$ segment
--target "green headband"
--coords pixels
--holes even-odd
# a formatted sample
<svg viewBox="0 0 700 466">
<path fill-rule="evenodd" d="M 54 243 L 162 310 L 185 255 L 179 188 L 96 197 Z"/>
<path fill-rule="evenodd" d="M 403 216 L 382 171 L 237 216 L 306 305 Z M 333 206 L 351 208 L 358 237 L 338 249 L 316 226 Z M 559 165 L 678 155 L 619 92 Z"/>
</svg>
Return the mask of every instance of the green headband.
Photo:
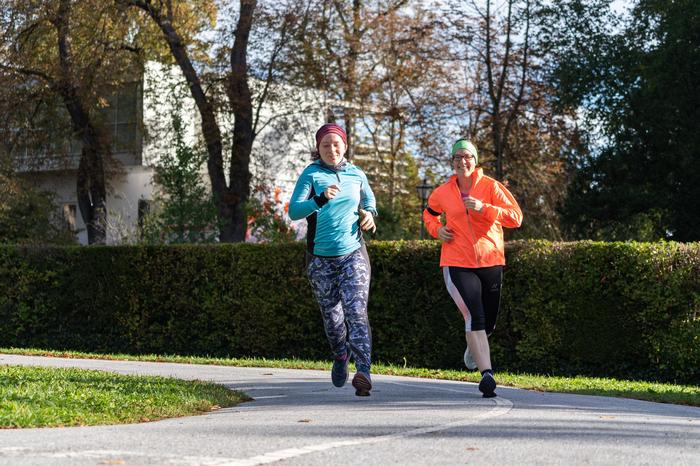
<svg viewBox="0 0 700 466">
<path fill-rule="evenodd" d="M 477 150 L 473 143 L 468 140 L 464 139 L 459 139 L 461 140 L 456 141 L 452 147 L 451 154 L 453 157 L 457 151 L 461 149 L 464 149 L 472 155 L 473 155 L 475 160 L 475 164 L 478 164 L 478 155 Z"/>
</svg>

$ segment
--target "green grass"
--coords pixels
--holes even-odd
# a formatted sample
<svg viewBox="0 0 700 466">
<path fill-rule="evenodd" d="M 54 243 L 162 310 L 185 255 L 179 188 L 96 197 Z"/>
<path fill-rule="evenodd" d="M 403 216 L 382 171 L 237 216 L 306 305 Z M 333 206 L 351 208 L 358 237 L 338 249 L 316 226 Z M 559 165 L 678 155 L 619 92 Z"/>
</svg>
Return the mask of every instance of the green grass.
<svg viewBox="0 0 700 466">
<path fill-rule="evenodd" d="M 497 379 L 500 385 L 532 390 L 565 393 L 629 398 L 657 402 L 700 406 L 700 387 L 698 386 L 587 377 L 565 377 L 497 372 Z M 33 349 L 0 348 L 0 353 L 75 358 L 187 363 L 194 364 L 209 364 L 231 366 L 328 370 L 331 364 L 327 361 L 310 361 L 291 359 L 276 360 L 263 358 L 217 358 L 153 355 L 97 354 L 75 352 L 49 351 Z M 475 382 L 481 380 L 478 372 L 413 368 L 390 365 L 374 364 L 371 372 L 378 374 Z"/>
<path fill-rule="evenodd" d="M 197 414 L 235 405 L 248 398 L 244 395 L 227 389 L 217 384 L 160 377 L 129 376 L 100 371 L 68 368 L 49 368 L 0 365 L 0 428 L 20 428 L 115 424 L 152 421 L 165 418 Z"/>
</svg>

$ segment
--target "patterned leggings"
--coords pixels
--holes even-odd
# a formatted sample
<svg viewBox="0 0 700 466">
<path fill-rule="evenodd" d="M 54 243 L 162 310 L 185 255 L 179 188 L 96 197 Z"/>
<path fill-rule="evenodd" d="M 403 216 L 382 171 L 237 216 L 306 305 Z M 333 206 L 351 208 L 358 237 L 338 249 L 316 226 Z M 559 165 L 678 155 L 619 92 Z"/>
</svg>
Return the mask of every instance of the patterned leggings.
<svg viewBox="0 0 700 466">
<path fill-rule="evenodd" d="M 355 360 L 357 370 L 369 373 L 371 364 L 371 331 L 368 320 L 367 309 L 371 270 L 364 244 L 360 249 L 344 256 L 332 257 L 309 256 L 307 272 L 312 288 L 321 310 L 326 335 L 334 357 L 338 358 L 344 356 L 349 348 Z"/>
</svg>

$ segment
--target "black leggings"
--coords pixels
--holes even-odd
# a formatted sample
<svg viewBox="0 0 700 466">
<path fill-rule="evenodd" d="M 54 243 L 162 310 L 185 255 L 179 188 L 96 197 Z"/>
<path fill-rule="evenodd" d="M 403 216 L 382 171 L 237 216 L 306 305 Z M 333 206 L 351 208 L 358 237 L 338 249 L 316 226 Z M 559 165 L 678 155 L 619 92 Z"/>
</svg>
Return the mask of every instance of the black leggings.
<svg viewBox="0 0 700 466">
<path fill-rule="evenodd" d="M 488 336 L 492 333 L 495 327 L 500 304 L 500 299 L 502 283 L 503 266 L 496 266 L 481 268 L 466 268 L 450 266 L 442 268 L 447 289 L 453 299 L 464 316 L 466 331 L 472 331 L 485 330 Z"/>
</svg>

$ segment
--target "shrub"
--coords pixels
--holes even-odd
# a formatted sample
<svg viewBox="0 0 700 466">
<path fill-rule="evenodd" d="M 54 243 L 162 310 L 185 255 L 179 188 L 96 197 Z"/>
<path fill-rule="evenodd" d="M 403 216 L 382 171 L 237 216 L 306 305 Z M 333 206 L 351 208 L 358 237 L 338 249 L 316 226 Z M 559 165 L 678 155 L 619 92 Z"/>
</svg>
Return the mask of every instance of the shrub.
<svg viewBox="0 0 700 466">
<path fill-rule="evenodd" d="M 299 243 L 280 244 L 192 245 L 93 247 L 0 247 L 0 346 L 34 347 L 108 352 L 184 354 L 188 355 L 326 358 L 329 353 L 318 308 L 304 273 L 304 246 Z M 508 244 L 500 320 L 491 341 L 495 368 L 556 374 L 581 374 L 653 379 L 691 383 L 700 383 L 700 244 L 658 243 L 558 243 L 533 241 Z M 459 368 L 464 347 L 463 321 L 445 289 L 439 267 L 439 244 L 434 241 L 371 242 L 372 282 L 369 305 L 375 361 L 436 368 Z"/>
</svg>

